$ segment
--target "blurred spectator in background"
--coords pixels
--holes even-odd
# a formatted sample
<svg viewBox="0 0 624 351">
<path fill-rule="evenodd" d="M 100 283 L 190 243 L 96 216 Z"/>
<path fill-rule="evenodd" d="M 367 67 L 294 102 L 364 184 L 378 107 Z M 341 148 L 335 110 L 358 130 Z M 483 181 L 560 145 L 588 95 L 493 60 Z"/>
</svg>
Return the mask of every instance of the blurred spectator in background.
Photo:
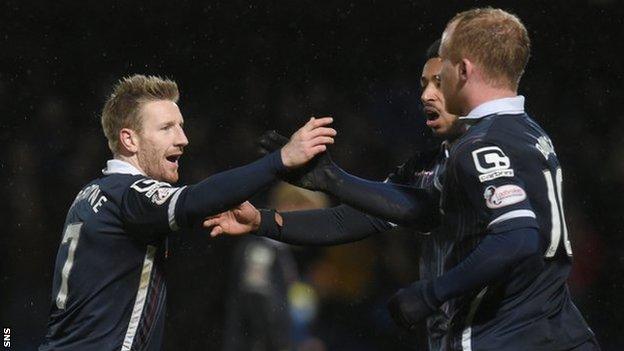
<svg viewBox="0 0 624 351">
<path fill-rule="evenodd" d="M 310 285 L 300 281 L 297 265 L 288 245 L 266 238 L 254 236 L 244 236 L 234 249 L 226 312 L 224 351 L 259 351 L 298 350 L 321 351 L 325 349 L 323 343 L 311 335 L 309 328 L 316 314 L 317 304 L 316 294 Z M 326 195 L 295 187 L 281 182 L 270 194 L 270 206 L 285 211 L 323 208 L 328 206 L 329 201 Z"/>
</svg>

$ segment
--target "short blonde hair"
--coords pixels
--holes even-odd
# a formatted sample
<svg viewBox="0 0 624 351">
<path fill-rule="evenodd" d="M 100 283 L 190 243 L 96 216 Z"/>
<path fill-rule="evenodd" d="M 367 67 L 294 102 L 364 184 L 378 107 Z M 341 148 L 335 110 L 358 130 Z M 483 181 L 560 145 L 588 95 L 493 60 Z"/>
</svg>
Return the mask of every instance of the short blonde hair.
<svg viewBox="0 0 624 351">
<path fill-rule="evenodd" d="M 122 78 L 114 87 L 113 91 L 107 100 L 102 111 L 101 120 L 103 131 L 108 141 L 109 147 L 114 154 L 119 151 L 119 131 L 124 128 L 129 128 L 139 132 L 141 131 L 141 121 L 140 110 L 143 104 L 150 101 L 169 100 L 177 103 L 179 96 L 178 86 L 174 81 L 154 76 L 146 76 L 138 74 Z"/>
<path fill-rule="evenodd" d="M 530 40 L 526 28 L 518 17 L 503 10 L 489 7 L 473 9 L 459 13 L 447 23 L 447 29 L 454 23 L 455 27 L 450 38 L 443 40 L 439 53 L 453 62 L 457 62 L 463 58 L 467 58 L 479 64 L 489 81 L 495 85 L 508 87 L 516 89 L 529 59 L 530 53 Z"/>
</svg>

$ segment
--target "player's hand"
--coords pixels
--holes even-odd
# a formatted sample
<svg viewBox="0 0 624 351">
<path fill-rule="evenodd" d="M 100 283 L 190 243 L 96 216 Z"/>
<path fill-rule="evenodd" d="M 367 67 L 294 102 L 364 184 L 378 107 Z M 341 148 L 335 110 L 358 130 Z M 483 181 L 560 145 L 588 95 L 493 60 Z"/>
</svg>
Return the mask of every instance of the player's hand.
<svg viewBox="0 0 624 351">
<path fill-rule="evenodd" d="M 290 169 L 299 167 L 311 160 L 316 155 L 326 151 L 328 144 L 334 144 L 334 136 L 338 133 L 332 128 L 326 127 L 334 121 L 331 117 L 316 118 L 312 117 L 304 126 L 295 132 L 281 150 L 281 154 L 283 165 Z"/>
<path fill-rule="evenodd" d="M 421 280 L 414 283 L 408 287 L 399 290 L 388 302 L 388 308 L 391 316 L 397 325 L 407 330 L 413 330 L 417 325 L 435 312 L 441 304 L 437 299 L 433 291 L 433 287 L 429 281 L 425 280 Z"/>
<path fill-rule="evenodd" d="M 282 180 L 296 186 L 315 191 L 328 191 L 334 183 L 335 174 L 341 170 L 332 160 L 328 150 L 312 158 L 310 162 L 299 168 L 290 171 L 280 176 Z M 285 145 L 288 139 L 275 131 L 268 131 L 263 134 L 258 141 L 260 148 L 260 152 L 264 154 L 271 153 Z"/>
<path fill-rule="evenodd" d="M 271 130 L 265 132 L 257 141 L 259 149 L 259 153 L 264 156 L 280 149 L 286 145 L 289 141 L 288 138 L 280 134 L 276 130 Z"/>
<path fill-rule="evenodd" d="M 236 235 L 243 235 L 257 230 L 260 224 L 261 217 L 259 211 L 250 203 L 247 200 L 246 202 L 228 211 L 206 218 L 203 223 L 203 227 L 209 229 L 212 227 L 210 234 L 213 237 L 221 234 Z"/>
</svg>

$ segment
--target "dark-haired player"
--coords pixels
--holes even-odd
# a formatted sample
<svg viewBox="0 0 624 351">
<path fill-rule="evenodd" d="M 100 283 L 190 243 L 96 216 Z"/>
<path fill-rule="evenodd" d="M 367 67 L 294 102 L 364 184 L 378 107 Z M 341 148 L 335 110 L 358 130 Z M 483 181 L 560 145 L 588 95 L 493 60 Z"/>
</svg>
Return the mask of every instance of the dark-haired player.
<svg viewBox="0 0 624 351">
<path fill-rule="evenodd" d="M 361 211 L 346 205 L 328 209 L 274 213 L 256 210 L 249 204 L 244 204 L 239 211 L 229 213 L 237 213 L 239 217 L 229 217 L 225 214 L 219 219 L 207 221 L 206 226 L 220 225 L 224 231 L 230 234 L 248 232 L 264 221 L 263 228 L 256 233 L 285 242 L 302 245 L 331 245 L 359 240 L 373 234 L 385 231 L 391 228 L 392 224 L 384 220 L 365 214 L 369 209 L 360 207 Z M 450 144 L 461 135 L 463 128 L 456 115 L 449 114 L 444 107 L 444 99 L 440 90 L 440 73 L 442 62 L 438 55 L 440 40 L 436 40 L 427 51 L 420 81 L 422 89 L 421 100 L 427 118 L 426 123 L 435 135 L 445 141 L 438 147 L 417 153 L 388 176 L 387 183 L 380 186 L 387 187 L 391 184 L 401 184 L 420 189 L 432 195 L 434 211 L 437 207 L 438 191 L 434 180 L 441 174 Z M 422 279 L 433 279 L 442 274 L 445 261 L 452 242 L 434 230 L 437 216 L 430 222 L 418 225 L 414 228 L 421 233 L 420 275 Z M 448 317 L 443 306 L 427 320 L 429 350 L 439 350 L 448 325 Z M 228 224 L 224 220 L 246 222 L 246 216 L 259 222 L 249 221 L 249 225 L 236 228 L 223 228 Z M 264 227 L 268 223 L 272 224 L 276 223 L 270 216 L 277 216 L 282 226 L 278 229 Z M 350 201 L 348 194 L 342 197 L 346 203 Z M 339 190 L 333 190 L 332 194 L 338 194 Z M 391 206 L 390 211 L 396 208 Z"/>
<path fill-rule="evenodd" d="M 183 130 L 183 118 L 177 105 L 178 89 L 175 82 L 154 77 L 136 75 L 119 81 L 104 107 L 102 114 L 102 125 L 114 158 L 108 162 L 102 177 L 92 181 L 79 192 L 68 212 L 55 264 L 50 316 L 47 334 L 39 350 L 74 350 L 78 351 L 127 350 L 160 350 L 165 318 L 166 288 L 163 273 L 167 235 L 180 229 L 200 223 L 205 216 L 220 212 L 240 203 L 274 180 L 277 174 L 301 165 L 326 148 L 326 144 L 333 142 L 334 130 L 327 127 L 332 118 L 312 119 L 294 134 L 291 140 L 283 148 L 251 164 L 214 175 L 197 184 L 179 187 L 172 186 L 178 179 L 178 162 L 188 141 Z"/>
</svg>

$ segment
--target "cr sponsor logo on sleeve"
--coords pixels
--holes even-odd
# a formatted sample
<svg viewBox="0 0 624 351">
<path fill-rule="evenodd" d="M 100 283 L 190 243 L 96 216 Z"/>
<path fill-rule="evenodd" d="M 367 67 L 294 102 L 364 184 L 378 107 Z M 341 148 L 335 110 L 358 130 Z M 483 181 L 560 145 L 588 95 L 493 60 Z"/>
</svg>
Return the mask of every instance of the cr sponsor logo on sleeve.
<svg viewBox="0 0 624 351">
<path fill-rule="evenodd" d="M 169 183 L 164 182 L 160 182 L 152 179 L 142 179 L 130 185 L 132 186 L 130 187 L 140 193 L 144 193 L 146 197 L 150 198 L 151 201 L 157 205 L 162 205 L 170 196 L 176 192 L 179 188 L 175 187 L 171 187 Z"/>
<path fill-rule="evenodd" d="M 484 197 L 486 201 L 486 206 L 491 209 L 495 209 L 515 204 L 520 202 L 526 199 L 526 192 L 520 187 L 516 185 L 510 184 L 497 187 L 493 186 L 489 186 L 485 189 L 484 193 Z"/>
</svg>

